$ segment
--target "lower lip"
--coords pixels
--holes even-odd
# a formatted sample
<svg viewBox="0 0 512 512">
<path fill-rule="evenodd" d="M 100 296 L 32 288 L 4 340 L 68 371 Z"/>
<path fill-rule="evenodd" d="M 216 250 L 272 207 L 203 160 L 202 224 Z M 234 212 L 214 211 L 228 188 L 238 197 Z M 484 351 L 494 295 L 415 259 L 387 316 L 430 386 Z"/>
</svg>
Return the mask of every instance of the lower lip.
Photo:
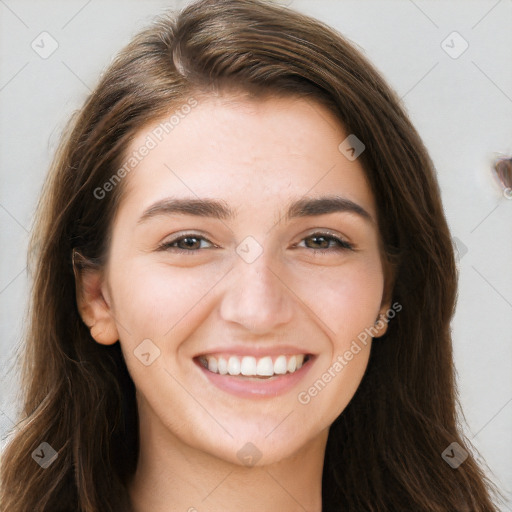
<svg viewBox="0 0 512 512">
<path fill-rule="evenodd" d="M 203 373 L 213 385 L 224 391 L 242 398 L 264 398 L 275 397 L 284 394 L 294 388 L 300 380 L 304 378 L 312 365 L 314 358 L 310 355 L 310 359 L 298 370 L 292 373 L 288 373 L 283 375 L 277 375 L 268 379 L 252 379 L 245 377 L 232 376 L 228 374 L 222 375 L 210 371 L 195 360 L 196 364 Z"/>
</svg>

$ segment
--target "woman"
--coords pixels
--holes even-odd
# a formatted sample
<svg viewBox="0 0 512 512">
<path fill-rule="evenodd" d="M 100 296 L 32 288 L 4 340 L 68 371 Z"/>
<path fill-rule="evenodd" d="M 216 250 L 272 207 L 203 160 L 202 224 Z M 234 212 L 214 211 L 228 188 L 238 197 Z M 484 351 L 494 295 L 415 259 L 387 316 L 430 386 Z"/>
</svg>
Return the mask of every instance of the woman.
<svg viewBox="0 0 512 512">
<path fill-rule="evenodd" d="M 32 243 L 34 257 L 31 319 L 24 362 L 25 414 L 3 456 L 1 504 L 8 511 L 229 511 L 233 510 L 390 511 L 493 511 L 492 486 L 474 460 L 457 425 L 450 324 L 456 298 L 456 272 L 453 249 L 431 160 L 399 101 L 370 63 L 339 34 L 310 18 L 270 4 L 251 0 L 203 0 L 189 6 L 175 18 L 165 17 L 137 36 L 119 55 L 72 124 L 53 165 L 40 202 Z"/>
</svg>

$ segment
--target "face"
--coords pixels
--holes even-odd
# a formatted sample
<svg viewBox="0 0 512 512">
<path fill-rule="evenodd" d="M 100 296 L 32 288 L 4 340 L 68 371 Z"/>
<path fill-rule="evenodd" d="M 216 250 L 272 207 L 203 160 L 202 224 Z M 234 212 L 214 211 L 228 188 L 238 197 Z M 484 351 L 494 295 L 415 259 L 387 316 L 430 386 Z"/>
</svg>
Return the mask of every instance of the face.
<svg viewBox="0 0 512 512">
<path fill-rule="evenodd" d="M 240 465 L 247 454 L 260 464 L 277 462 L 326 437 L 329 427 L 353 397 L 367 366 L 372 339 L 363 334 L 390 305 L 383 303 L 384 277 L 380 253 L 375 202 L 359 161 L 348 159 L 337 147 L 349 135 L 325 107 L 302 99 L 280 98 L 256 100 L 233 96 L 204 98 L 124 177 L 126 189 L 114 222 L 107 266 L 101 276 L 102 307 L 97 302 L 83 309 L 98 343 L 119 342 L 135 386 L 141 422 L 160 426 L 176 442 Z M 149 135 L 158 133 L 159 121 L 141 131 L 132 142 L 129 154 L 146 144 Z M 382 336 L 386 326 L 372 332 Z"/>
</svg>

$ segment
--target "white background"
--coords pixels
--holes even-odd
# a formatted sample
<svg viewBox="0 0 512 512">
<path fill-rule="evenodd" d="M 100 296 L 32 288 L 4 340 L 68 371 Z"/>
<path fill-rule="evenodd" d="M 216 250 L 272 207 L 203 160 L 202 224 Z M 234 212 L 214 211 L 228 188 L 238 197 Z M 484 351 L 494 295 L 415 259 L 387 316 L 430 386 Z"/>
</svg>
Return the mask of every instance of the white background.
<svg viewBox="0 0 512 512">
<path fill-rule="evenodd" d="M 459 301 L 452 327 L 460 397 L 467 422 L 463 429 L 493 471 L 491 477 L 509 496 L 512 488 L 512 200 L 507 199 L 490 171 L 495 155 L 512 153 L 512 0 L 472 1 L 372 1 L 282 0 L 291 7 L 317 17 L 338 29 L 361 48 L 403 99 L 405 107 L 428 148 L 436 166 L 451 234 L 461 242 Z M 13 365 L 19 344 L 28 289 L 26 270 L 26 247 L 34 209 L 45 173 L 66 120 L 74 110 L 79 108 L 116 52 L 141 28 L 166 8 L 185 5 L 186 1 L 28 1 L 0 0 L 0 174 L 0 260 L 0 438 L 13 424 L 16 414 L 16 377 Z M 30 47 L 44 30 L 59 44 L 55 52 L 45 60 Z M 446 53 L 441 44 L 454 30 L 462 36 L 450 36 L 446 43 L 457 54 L 466 40 L 470 47 L 456 59 Z"/>
</svg>

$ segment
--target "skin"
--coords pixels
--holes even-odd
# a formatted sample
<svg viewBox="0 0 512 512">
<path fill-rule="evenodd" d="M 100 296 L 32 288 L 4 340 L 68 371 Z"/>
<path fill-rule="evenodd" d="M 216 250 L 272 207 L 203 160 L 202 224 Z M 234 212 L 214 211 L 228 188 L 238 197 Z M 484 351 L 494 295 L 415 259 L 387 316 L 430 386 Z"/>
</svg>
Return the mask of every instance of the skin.
<svg viewBox="0 0 512 512">
<path fill-rule="evenodd" d="M 297 394 L 309 388 L 347 350 L 360 333 L 389 308 L 380 249 L 375 202 L 359 161 L 349 161 L 337 147 L 349 135 L 325 107 L 304 99 L 286 98 L 253 99 L 232 95 L 204 98 L 125 178 L 126 191 L 113 224 L 113 234 L 106 268 L 81 276 L 79 305 L 82 316 L 98 344 L 113 344 L 119 339 L 128 369 L 136 385 L 140 427 L 139 464 L 129 490 L 136 512 L 200 511 L 321 510 L 321 476 L 329 427 L 351 400 L 367 367 L 372 339 L 308 404 L 299 403 Z M 315 355 L 308 373 L 292 390 L 271 399 L 238 398 L 210 384 L 192 358 L 233 343 L 264 348 L 284 344 Z M 170 197 L 219 199 L 236 212 L 232 220 L 174 214 L 157 215 L 138 223 L 143 212 L 157 201 Z M 367 211 L 373 222 L 351 212 L 337 212 L 288 220 L 284 214 L 291 200 L 335 194 L 352 200 Z M 327 230 L 352 244 L 355 250 L 337 250 L 334 240 L 323 253 L 314 250 L 323 246 L 312 235 Z M 252 236 L 262 247 L 262 255 L 248 264 L 235 250 L 247 236 Z M 158 247 L 190 232 L 203 238 L 187 253 Z M 160 356 L 146 367 L 133 352 L 147 338 L 160 349 Z M 262 455 L 254 467 L 245 466 L 236 453 L 250 441 Z M 158 122 L 141 130 L 132 142 L 131 151 L 141 146 Z M 385 333 L 385 323 L 375 337 Z"/>
</svg>

